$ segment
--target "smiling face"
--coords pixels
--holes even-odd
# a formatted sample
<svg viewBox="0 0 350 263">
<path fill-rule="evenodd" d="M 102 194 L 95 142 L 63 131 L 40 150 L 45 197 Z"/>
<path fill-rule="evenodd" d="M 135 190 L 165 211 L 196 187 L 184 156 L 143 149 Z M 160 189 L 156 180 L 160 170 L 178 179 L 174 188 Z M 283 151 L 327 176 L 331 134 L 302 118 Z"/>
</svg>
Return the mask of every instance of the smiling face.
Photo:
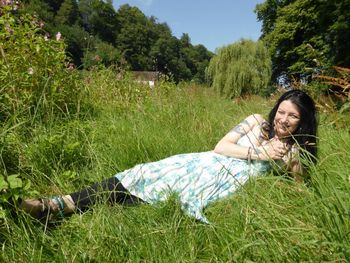
<svg viewBox="0 0 350 263">
<path fill-rule="evenodd" d="M 280 104 L 277 110 L 274 120 L 274 127 L 275 133 L 277 137 L 282 138 L 290 135 L 293 134 L 298 127 L 300 122 L 300 112 L 297 106 L 289 100 L 285 100 L 280 103 Z"/>
</svg>

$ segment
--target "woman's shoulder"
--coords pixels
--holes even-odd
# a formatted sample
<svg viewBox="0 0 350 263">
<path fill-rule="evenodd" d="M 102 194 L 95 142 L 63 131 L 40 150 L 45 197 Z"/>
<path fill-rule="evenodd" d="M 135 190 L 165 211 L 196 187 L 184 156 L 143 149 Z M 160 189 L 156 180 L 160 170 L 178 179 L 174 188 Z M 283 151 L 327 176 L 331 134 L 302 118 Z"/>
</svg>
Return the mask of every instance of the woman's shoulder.
<svg viewBox="0 0 350 263">
<path fill-rule="evenodd" d="M 251 114 L 253 115 L 249 115 L 246 119 L 246 120 L 250 125 L 251 126 L 261 126 L 262 124 L 266 122 L 266 121 L 262 115 L 260 114 Z"/>
</svg>

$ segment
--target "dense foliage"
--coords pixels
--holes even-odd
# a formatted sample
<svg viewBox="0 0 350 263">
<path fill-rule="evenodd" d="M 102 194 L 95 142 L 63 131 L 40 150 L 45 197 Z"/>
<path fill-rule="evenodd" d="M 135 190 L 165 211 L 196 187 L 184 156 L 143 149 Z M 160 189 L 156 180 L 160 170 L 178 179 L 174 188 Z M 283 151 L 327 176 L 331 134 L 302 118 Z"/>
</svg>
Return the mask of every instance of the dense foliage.
<svg viewBox="0 0 350 263">
<path fill-rule="evenodd" d="M 186 80 L 195 80 L 204 83 L 204 70 L 213 54 L 202 45 L 192 45 L 189 36 L 184 33 L 180 40 L 173 36 L 167 24 L 158 22 L 155 17 L 147 17 L 136 7 L 132 7 L 128 5 L 123 5 L 115 12 L 111 1 L 93 0 L 52 0 L 48 1 L 40 0 L 24 0 L 26 12 L 37 14 L 45 23 L 44 29 L 54 35 L 60 31 L 67 45 L 67 50 L 77 66 L 82 66 L 86 68 L 99 64 L 109 65 L 117 64 L 135 71 L 159 71 L 172 77 L 175 81 Z"/>
<path fill-rule="evenodd" d="M 77 75 L 74 69 L 69 68 L 69 61 L 65 53 L 65 44 L 57 35 L 57 39 L 48 39 L 44 34 L 40 21 L 30 15 L 25 14 L 19 15 L 13 14 L 10 7 L 2 8 L 2 15 L 0 19 L 0 85 L 1 89 L 0 98 L 0 122 L 4 122 L 12 119 L 16 124 L 16 119 L 24 121 L 23 116 L 29 116 L 32 120 L 37 118 L 43 119 L 58 115 L 75 112 L 79 110 L 79 96 L 80 90 Z"/>
<path fill-rule="evenodd" d="M 261 38 L 269 46 L 272 58 L 273 68 L 273 80 L 281 78 L 288 82 L 294 78 L 308 81 L 310 76 L 321 69 L 334 65 L 346 67 L 350 67 L 350 51 L 349 47 L 350 39 L 350 1 L 338 0 L 331 1 L 317 0 L 283 0 L 279 1 L 271 0 L 267 0 L 256 6 L 256 11 L 258 19 L 262 22 L 262 34 Z"/>
<path fill-rule="evenodd" d="M 55 148 L 54 143 L 63 153 L 60 157 L 79 160 L 80 151 L 85 148 L 75 140 L 64 140 L 64 136 L 60 140 L 52 141 L 49 135 L 45 144 L 47 152 L 43 151 L 43 155 L 37 156 L 32 147 L 28 147 L 28 141 L 34 140 L 33 128 L 39 125 L 49 125 L 56 121 L 66 120 L 73 116 L 77 116 L 80 111 L 80 105 L 83 93 L 78 72 L 70 66 L 68 58 L 65 52 L 65 45 L 57 34 L 57 39 L 48 39 L 45 35 L 40 21 L 31 15 L 18 13 L 16 5 L 0 6 L 0 92 L 0 219 L 4 217 L 3 207 L 16 200 L 31 189 L 28 177 L 32 177 L 34 171 L 31 160 L 41 163 L 45 156 Z M 47 165 L 49 172 L 53 169 L 52 165 Z M 65 161 L 67 167 L 71 166 Z M 49 174 L 46 170 L 41 171 Z"/>
<path fill-rule="evenodd" d="M 255 42 L 250 40 L 242 40 L 217 50 L 217 55 L 211 59 L 207 72 L 207 76 L 211 81 L 213 86 L 220 94 L 230 98 L 248 94 L 266 94 L 271 75 L 271 60 L 267 50 L 262 41 Z"/>
</svg>

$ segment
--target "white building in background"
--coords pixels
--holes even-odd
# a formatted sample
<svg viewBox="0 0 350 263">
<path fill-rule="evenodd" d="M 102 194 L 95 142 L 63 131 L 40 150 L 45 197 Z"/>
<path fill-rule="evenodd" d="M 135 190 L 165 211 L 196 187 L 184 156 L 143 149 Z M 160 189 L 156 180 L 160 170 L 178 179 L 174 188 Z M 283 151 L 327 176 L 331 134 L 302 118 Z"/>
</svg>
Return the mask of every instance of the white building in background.
<svg viewBox="0 0 350 263">
<path fill-rule="evenodd" d="M 133 78 L 134 78 L 136 82 L 148 85 L 151 89 L 152 88 L 157 84 L 155 83 L 159 80 L 160 74 L 160 72 L 156 71 L 132 71 Z"/>
</svg>

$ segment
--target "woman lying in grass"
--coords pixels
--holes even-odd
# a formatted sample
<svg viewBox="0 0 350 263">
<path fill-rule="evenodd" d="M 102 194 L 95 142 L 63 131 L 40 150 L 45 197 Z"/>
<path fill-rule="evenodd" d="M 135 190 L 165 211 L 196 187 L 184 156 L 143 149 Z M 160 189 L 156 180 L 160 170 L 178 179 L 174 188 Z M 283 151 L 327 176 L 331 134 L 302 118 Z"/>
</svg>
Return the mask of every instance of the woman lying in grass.
<svg viewBox="0 0 350 263">
<path fill-rule="evenodd" d="M 209 203 L 229 195 L 246 182 L 250 177 L 259 175 L 271 169 L 273 163 L 286 170 L 300 182 L 305 174 L 305 169 L 300 161 L 300 156 L 308 156 L 310 160 L 315 161 L 317 148 L 316 142 L 317 123 L 315 106 L 313 101 L 306 93 L 299 90 L 291 90 L 281 96 L 265 121 L 261 115 L 255 114 L 249 116 L 224 136 L 218 143 L 213 151 L 176 155 L 156 162 L 141 164 L 117 174 L 113 177 L 74 193 L 68 195 L 45 198 L 24 200 L 20 205 L 21 209 L 25 211 L 35 218 L 42 220 L 50 220 L 60 218 L 76 212 L 83 212 L 96 203 L 106 201 L 114 204 L 133 205 L 144 203 L 152 204 L 166 200 L 169 195 L 175 192 L 178 196 L 183 210 L 190 215 L 203 222 L 209 222 L 201 212 Z"/>
</svg>

